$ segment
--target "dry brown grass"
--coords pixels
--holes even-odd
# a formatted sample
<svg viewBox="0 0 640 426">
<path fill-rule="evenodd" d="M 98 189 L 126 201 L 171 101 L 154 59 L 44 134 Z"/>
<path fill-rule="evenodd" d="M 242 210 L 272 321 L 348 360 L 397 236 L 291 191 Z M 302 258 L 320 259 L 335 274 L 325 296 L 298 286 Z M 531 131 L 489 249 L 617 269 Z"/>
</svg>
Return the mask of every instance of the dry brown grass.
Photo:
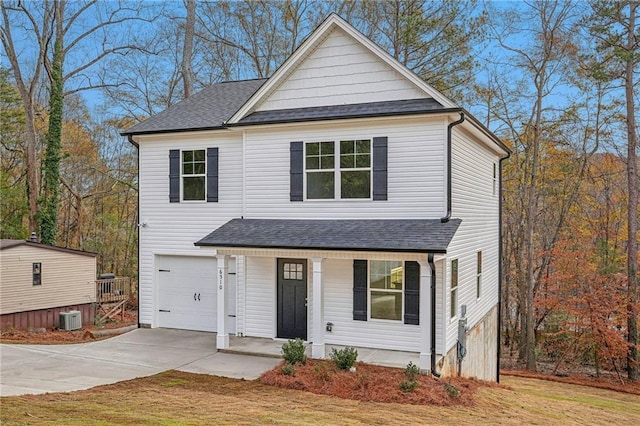
<svg viewBox="0 0 640 426">
<path fill-rule="evenodd" d="M 1 398 L 0 421 L 2 425 L 25 424 L 65 424 L 69 425 L 102 424 L 152 425 L 191 424 L 197 425 L 220 424 L 433 424 L 518 424 L 607 424 L 640 424 L 640 398 L 635 395 L 606 390 L 526 378 L 504 376 L 504 387 L 482 387 L 477 390 L 473 407 L 458 406 L 452 407 L 365 402 L 267 386 L 256 381 L 244 381 L 211 376 L 171 371 L 154 376 L 119 383 L 77 392 Z"/>
</svg>

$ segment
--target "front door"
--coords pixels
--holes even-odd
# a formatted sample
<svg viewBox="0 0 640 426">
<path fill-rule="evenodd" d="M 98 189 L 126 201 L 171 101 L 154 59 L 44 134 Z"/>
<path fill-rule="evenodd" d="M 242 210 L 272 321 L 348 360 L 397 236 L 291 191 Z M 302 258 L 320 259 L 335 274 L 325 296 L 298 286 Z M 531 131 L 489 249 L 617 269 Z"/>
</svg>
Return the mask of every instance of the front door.
<svg viewBox="0 0 640 426">
<path fill-rule="evenodd" d="M 277 337 L 282 338 L 300 338 L 306 341 L 307 335 L 307 261 L 303 259 L 278 259 L 277 278 L 277 316 Z"/>
</svg>

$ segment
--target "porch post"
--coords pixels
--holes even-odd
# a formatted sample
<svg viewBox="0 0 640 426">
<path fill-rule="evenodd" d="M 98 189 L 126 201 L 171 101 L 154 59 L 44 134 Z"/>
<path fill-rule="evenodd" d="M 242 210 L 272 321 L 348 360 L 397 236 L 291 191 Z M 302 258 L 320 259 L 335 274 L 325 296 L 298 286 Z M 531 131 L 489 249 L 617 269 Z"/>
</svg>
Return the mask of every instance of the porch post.
<svg viewBox="0 0 640 426">
<path fill-rule="evenodd" d="M 431 367 L 431 357 L 432 355 L 430 346 L 431 342 L 431 292 L 430 288 L 431 282 L 431 270 L 430 266 L 426 260 L 418 261 L 420 268 L 420 308 L 419 312 L 420 332 L 420 344 L 419 367 L 421 371 L 430 371 Z"/>
<path fill-rule="evenodd" d="M 226 320 L 227 316 L 226 307 L 226 297 L 228 270 L 228 256 L 218 254 L 217 257 L 217 326 L 216 349 L 224 349 L 229 347 L 229 336 L 226 330 Z"/>
<path fill-rule="evenodd" d="M 324 331 L 323 324 L 323 299 L 322 270 L 323 258 L 312 258 L 313 278 L 313 295 L 312 312 L 313 324 L 312 329 L 313 333 L 312 352 L 312 358 L 321 359 L 325 357 Z"/>
</svg>

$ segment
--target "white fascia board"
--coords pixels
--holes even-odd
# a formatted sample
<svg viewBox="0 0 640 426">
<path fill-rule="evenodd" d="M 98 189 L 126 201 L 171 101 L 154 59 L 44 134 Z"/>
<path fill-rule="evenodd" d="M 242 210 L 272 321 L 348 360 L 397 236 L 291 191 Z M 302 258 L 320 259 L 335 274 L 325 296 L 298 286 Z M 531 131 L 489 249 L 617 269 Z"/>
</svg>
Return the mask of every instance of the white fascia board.
<svg viewBox="0 0 640 426">
<path fill-rule="evenodd" d="M 247 115 L 278 85 L 283 78 L 302 61 L 313 48 L 327 36 L 334 27 L 340 28 L 359 42 L 396 71 L 446 108 L 457 108 L 456 104 L 435 89 L 403 65 L 336 14 L 331 14 L 302 44 L 276 71 L 232 117 L 228 120 L 226 124 L 234 124 Z"/>
</svg>

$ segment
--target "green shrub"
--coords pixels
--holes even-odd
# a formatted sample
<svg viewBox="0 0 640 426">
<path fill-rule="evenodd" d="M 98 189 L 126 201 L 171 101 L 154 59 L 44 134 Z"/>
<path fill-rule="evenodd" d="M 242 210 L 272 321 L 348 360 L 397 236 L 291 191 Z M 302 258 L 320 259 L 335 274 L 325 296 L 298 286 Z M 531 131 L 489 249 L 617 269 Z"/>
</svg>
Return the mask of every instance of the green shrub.
<svg viewBox="0 0 640 426">
<path fill-rule="evenodd" d="M 321 381 L 326 382 L 331 381 L 331 375 L 332 369 L 329 363 L 323 361 L 317 364 L 313 368 L 313 373 L 314 377 Z"/>
<path fill-rule="evenodd" d="M 449 383 L 444 383 L 443 385 L 446 392 L 449 397 L 453 398 L 457 398 L 459 395 L 459 391 L 457 387 Z"/>
<path fill-rule="evenodd" d="M 335 363 L 338 368 L 342 370 L 347 370 L 354 366 L 357 358 L 357 349 L 348 346 L 343 349 L 339 350 L 333 348 L 330 357 Z"/>
<path fill-rule="evenodd" d="M 413 382 L 411 381 L 416 381 L 417 378 L 420 372 L 419 367 L 417 366 L 411 362 L 410 361 L 405 369 L 404 374 L 408 381 Z"/>
<path fill-rule="evenodd" d="M 295 374 L 295 366 L 291 364 L 287 363 L 288 364 L 283 365 L 281 369 L 281 372 L 285 375 L 290 376 L 294 376 Z"/>
<path fill-rule="evenodd" d="M 399 386 L 401 391 L 405 393 L 412 392 L 418 387 L 418 382 L 416 381 L 402 381 Z"/>
<path fill-rule="evenodd" d="M 290 340 L 282 345 L 282 352 L 284 360 L 289 364 L 293 365 L 298 364 L 305 364 L 306 362 L 305 347 L 303 341 L 298 338 L 294 340 Z"/>
</svg>

